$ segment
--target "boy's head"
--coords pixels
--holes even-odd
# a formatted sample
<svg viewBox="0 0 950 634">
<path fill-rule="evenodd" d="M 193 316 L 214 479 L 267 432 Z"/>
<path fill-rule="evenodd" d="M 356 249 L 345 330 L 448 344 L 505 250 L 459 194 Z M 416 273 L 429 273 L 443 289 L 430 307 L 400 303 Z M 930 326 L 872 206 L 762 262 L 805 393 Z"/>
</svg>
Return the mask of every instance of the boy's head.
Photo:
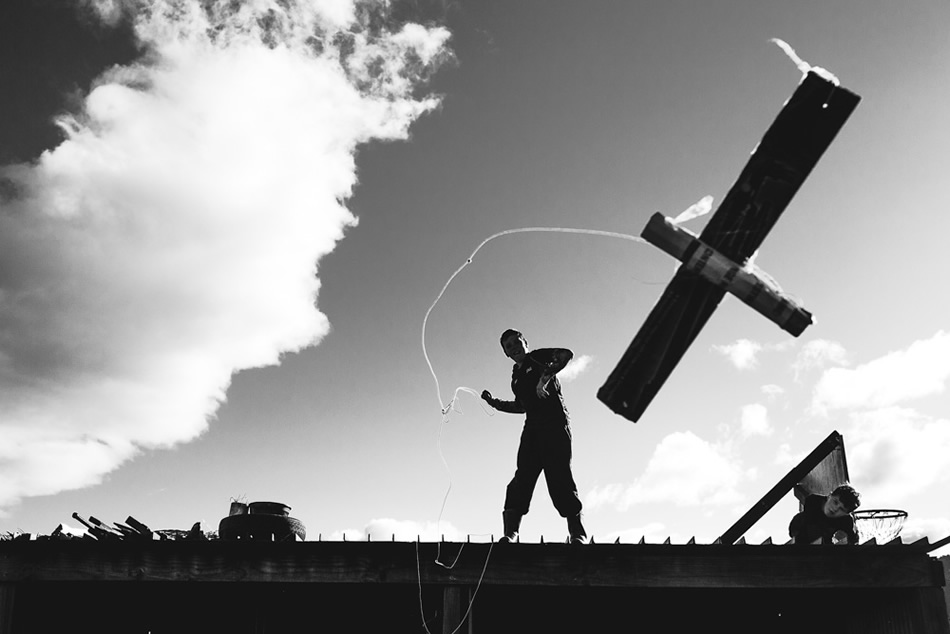
<svg viewBox="0 0 950 634">
<path fill-rule="evenodd" d="M 500 340 L 504 353 L 515 362 L 520 363 L 524 358 L 528 349 L 527 342 L 523 335 L 518 331 L 511 329 L 507 329 L 501 336 Z"/>
<path fill-rule="evenodd" d="M 511 337 L 517 337 L 524 338 L 522 333 L 516 330 L 512 329 L 506 329 L 502 334 L 500 338 L 500 344 L 504 347 L 505 340 Z"/>
<path fill-rule="evenodd" d="M 842 517 L 851 513 L 860 506 L 860 494 L 852 487 L 848 485 L 842 485 L 838 487 L 829 495 L 824 507 L 825 514 L 830 517 Z"/>
</svg>

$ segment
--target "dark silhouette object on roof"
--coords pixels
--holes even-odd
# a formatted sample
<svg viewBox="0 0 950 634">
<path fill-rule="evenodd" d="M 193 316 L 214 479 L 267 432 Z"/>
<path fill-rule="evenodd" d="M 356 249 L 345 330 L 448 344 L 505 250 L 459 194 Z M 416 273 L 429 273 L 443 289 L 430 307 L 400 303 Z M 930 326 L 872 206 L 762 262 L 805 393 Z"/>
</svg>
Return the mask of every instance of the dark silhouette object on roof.
<svg viewBox="0 0 950 634">
<path fill-rule="evenodd" d="M 229 515 L 219 522 L 219 537 L 223 540 L 249 540 L 271 542 L 306 541 L 306 532 L 303 523 L 289 515 L 290 506 L 277 502 L 252 502 L 248 504 L 232 502 Z"/>
</svg>

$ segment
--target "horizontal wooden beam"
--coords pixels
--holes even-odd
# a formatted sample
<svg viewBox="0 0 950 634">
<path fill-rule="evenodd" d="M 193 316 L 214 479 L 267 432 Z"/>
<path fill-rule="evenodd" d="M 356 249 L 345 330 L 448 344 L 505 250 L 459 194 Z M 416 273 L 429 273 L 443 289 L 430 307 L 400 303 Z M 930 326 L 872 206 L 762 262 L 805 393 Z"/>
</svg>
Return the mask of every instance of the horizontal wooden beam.
<svg viewBox="0 0 950 634">
<path fill-rule="evenodd" d="M 886 588 L 943 586 L 943 576 L 935 573 L 935 560 L 911 546 L 852 547 L 816 546 L 805 550 L 787 545 L 730 546 L 720 545 L 596 544 L 581 547 L 564 544 L 356 543 L 332 542 L 263 543 L 191 542 L 101 543 L 77 542 L 0 542 L 0 582 L 253 582 L 335 584 L 420 584 L 432 586 L 489 584 L 493 585 L 582 586 L 647 588 Z M 434 562 L 440 556 L 456 562 L 451 570 Z"/>
<path fill-rule="evenodd" d="M 752 270 L 748 270 L 740 263 L 736 263 L 701 241 L 699 237 L 657 212 L 651 218 L 641 234 L 644 239 L 682 262 L 685 269 L 697 274 L 707 282 L 725 290 L 779 326 L 793 336 L 797 337 L 813 322 L 811 313 L 799 305 L 795 300 L 764 280 Z"/>
</svg>

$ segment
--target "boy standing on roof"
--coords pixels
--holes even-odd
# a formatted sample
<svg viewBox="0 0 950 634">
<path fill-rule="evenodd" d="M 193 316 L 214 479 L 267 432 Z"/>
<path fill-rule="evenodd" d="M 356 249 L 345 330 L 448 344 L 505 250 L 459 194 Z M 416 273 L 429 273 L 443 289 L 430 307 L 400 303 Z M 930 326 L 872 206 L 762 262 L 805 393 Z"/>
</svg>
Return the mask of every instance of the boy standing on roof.
<svg viewBox="0 0 950 634">
<path fill-rule="evenodd" d="M 574 358 L 571 350 L 560 348 L 548 348 L 529 351 L 527 341 L 519 331 L 508 329 L 501 335 L 501 345 L 506 355 L 514 361 L 511 384 L 514 400 L 509 401 L 493 398 L 488 390 L 483 391 L 481 396 L 490 405 L 499 411 L 526 415 L 519 448 L 515 475 L 507 487 L 503 514 L 504 536 L 498 541 L 509 542 L 516 540 L 522 518 L 528 511 L 538 477 L 544 471 L 547 485 L 553 504 L 561 516 L 567 519 L 571 543 L 579 544 L 586 543 L 587 535 L 581 521 L 581 504 L 571 470 L 571 433 L 568 413 L 564 405 L 559 381 L 555 375 Z"/>
<path fill-rule="evenodd" d="M 793 517 L 789 526 L 789 535 L 793 538 L 796 545 L 808 545 L 819 539 L 824 543 L 843 543 L 856 546 L 858 539 L 854 519 L 851 513 L 860 506 L 860 494 L 849 485 L 840 485 L 829 496 L 809 495 L 804 501 L 803 510 Z"/>
</svg>

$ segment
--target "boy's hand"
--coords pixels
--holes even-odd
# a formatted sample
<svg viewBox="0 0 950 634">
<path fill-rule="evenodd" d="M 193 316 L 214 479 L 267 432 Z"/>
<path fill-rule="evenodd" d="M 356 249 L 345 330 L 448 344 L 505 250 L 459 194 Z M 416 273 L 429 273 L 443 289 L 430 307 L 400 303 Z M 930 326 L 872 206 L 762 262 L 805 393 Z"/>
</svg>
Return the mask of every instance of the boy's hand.
<svg viewBox="0 0 950 634">
<path fill-rule="evenodd" d="M 538 398 L 546 398 L 549 394 L 547 390 L 547 386 L 553 376 L 547 374 L 543 374 L 539 380 L 536 391 Z"/>
<path fill-rule="evenodd" d="M 488 390 L 484 390 L 481 394 L 481 398 L 490 404 L 493 399 L 492 395 L 491 394 Z"/>
</svg>

